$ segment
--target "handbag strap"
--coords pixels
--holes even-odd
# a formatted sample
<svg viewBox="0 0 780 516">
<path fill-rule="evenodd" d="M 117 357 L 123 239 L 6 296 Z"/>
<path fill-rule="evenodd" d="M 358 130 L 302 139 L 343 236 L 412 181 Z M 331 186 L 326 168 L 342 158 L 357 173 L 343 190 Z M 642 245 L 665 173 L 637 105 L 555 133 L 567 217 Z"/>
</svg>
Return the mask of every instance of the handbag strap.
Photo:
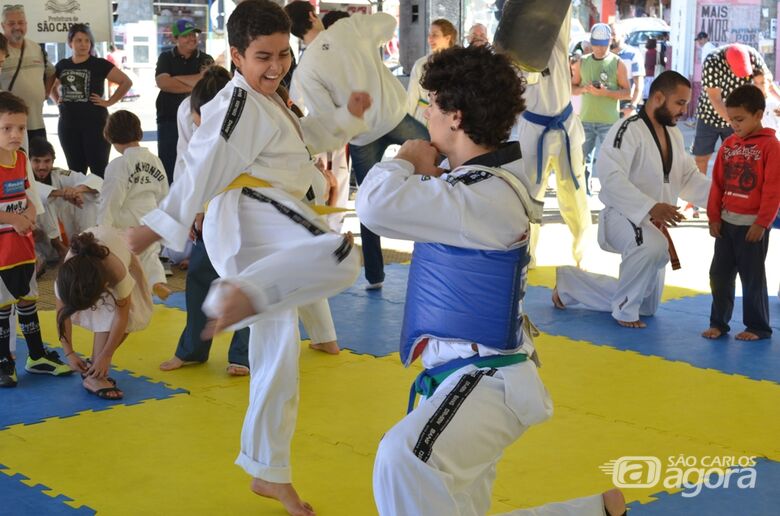
<svg viewBox="0 0 780 516">
<path fill-rule="evenodd" d="M 9 84 L 8 91 L 12 91 L 14 85 L 20 71 L 25 50 L 26 46 L 26 41 L 23 40 L 20 54 L 16 69 L 14 74 Z"/>
</svg>

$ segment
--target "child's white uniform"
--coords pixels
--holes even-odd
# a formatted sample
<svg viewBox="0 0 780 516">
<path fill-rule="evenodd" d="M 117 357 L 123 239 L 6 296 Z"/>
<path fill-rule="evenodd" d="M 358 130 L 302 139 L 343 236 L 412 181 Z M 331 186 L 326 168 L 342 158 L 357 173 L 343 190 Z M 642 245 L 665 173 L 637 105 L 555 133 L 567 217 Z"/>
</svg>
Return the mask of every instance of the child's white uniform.
<svg viewBox="0 0 780 516">
<path fill-rule="evenodd" d="M 47 208 L 46 212 L 37 216 L 36 222 L 46 234 L 49 240 L 60 237 L 60 231 L 59 222 L 62 222 L 65 233 L 68 238 L 96 225 L 98 208 L 100 200 L 99 193 L 102 189 L 103 179 L 94 174 L 85 174 L 55 167 L 51 172 L 51 185 L 37 181 L 37 188 L 42 202 Z M 82 185 L 98 192 L 82 194 L 84 205 L 80 208 L 62 198 L 48 198 L 52 191 L 67 188 L 75 188 Z M 50 256 L 51 247 L 48 240 L 39 249 L 38 242 L 36 242 L 36 247 L 39 252 L 43 251 Z"/>
<path fill-rule="evenodd" d="M 202 123 L 194 134 L 184 158 L 184 171 L 158 209 L 146 215 L 142 222 L 161 236 L 164 245 L 181 250 L 195 215 L 210 200 L 204 223 L 204 238 L 210 259 L 221 279 L 215 282 L 203 308 L 211 316 L 213 304 L 219 302 L 227 284 L 237 285 L 248 295 L 259 314 L 236 325 L 231 330 L 250 325 L 250 399 L 241 438 L 241 452 L 236 462 L 254 477 L 277 483 L 291 482 L 290 445 L 297 415 L 299 338 L 296 307 L 330 296 L 352 284 L 359 272 L 359 258 L 342 235 L 328 232 L 326 224 L 302 201 L 317 171 L 304 141 L 316 152 L 345 145 L 346 141 L 365 125 L 350 115 L 345 105 L 328 119 L 305 118 L 299 121 L 277 95 L 266 96 L 252 89 L 238 71 L 230 83 L 202 108 Z M 267 182 L 269 187 L 228 188 L 242 173 Z"/>
<path fill-rule="evenodd" d="M 123 229 L 140 225 L 142 217 L 156 208 L 168 192 L 167 176 L 159 158 L 143 147 L 128 147 L 123 155 L 111 161 L 106 169 L 104 182 L 98 214 L 98 224 Z M 138 256 L 150 285 L 166 282 L 164 269 L 159 259 L 160 243 L 151 246 Z M 188 235 L 188 229 L 184 236 Z"/>
<path fill-rule="evenodd" d="M 93 332 L 106 332 L 110 331 L 116 312 L 115 300 L 130 296 L 131 304 L 127 329 L 127 333 L 140 331 L 147 327 L 151 319 L 153 308 L 150 288 L 145 277 L 144 271 L 137 257 L 131 253 L 120 231 L 112 227 L 96 226 L 85 230 L 94 234 L 99 243 L 106 246 L 110 252 L 120 259 L 127 271 L 126 275 L 115 287 L 110 287 L 93 308 L 77 312 L 72 317 L 72 323 Z M 59 296 L 55 285 L 55 295 Z"/>
</svg>

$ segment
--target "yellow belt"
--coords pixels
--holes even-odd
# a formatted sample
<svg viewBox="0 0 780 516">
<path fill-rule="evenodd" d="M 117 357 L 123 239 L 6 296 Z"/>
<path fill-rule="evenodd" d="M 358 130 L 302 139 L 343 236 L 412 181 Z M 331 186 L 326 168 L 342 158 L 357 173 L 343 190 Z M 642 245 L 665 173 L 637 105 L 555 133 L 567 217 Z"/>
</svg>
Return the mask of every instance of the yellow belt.
<svg viewBox="0 0 780 516">
<path fill-rule="evenodd" d="M 236 189 L 246 188 L 273 188 L 272 184 L 266 181 L 251 175 L 247 173 L 243 173 L 231 182 L 221 193 Z M 314 204 L 308 206 L 319 215 L 326 215 L 334 213 L 339 213 L 351 211 L 350 209 L 338 207 L 334 207 L 323 205 Z"/>
</svg>

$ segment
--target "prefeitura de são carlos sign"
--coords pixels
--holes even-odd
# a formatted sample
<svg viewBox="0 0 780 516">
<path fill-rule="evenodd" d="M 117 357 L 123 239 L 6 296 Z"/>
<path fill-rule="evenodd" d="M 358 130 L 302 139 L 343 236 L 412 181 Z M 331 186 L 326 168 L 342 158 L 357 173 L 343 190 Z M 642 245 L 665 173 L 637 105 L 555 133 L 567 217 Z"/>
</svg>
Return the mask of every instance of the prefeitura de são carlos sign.
<svg viewBox="0 0 780 516">
<path fill-rule="evenodd" d="M 96 41 L 111 41 L 111 0 L 24 0 L 24 6 L 28 27 L 27 38 L 40 43 L 58 43 L 67 41 L 67 32 L 74 23 L 84 23 L 89 25 Z"/>
</svg>

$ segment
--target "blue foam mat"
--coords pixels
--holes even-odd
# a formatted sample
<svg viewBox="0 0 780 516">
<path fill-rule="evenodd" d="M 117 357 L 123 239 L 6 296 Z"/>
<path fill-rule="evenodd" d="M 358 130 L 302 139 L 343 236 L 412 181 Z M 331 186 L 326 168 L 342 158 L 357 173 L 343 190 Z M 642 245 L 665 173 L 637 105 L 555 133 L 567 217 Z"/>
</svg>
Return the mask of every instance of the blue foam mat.
<svg viewBox="0 0 780 516">
<path fill-rule="evenodd" d="M 105 410 L 118 405 L 133 405 L 149 399 L 166 399 L 176 394 L 189 392 L 183 389 L 171 389 L 161 383 L 152 382 L 148 378 L 132 376 L 129 372 L 112 369 L 109 375 L 116 380 L 119 387 L 124 393 L 124 398 L 119 401 L 103 400 L 89 393 L 82 387 L 80 375 L 76 373 L 67 376 L 57 377 L 46 375 L 29 374 L 24 369 L 27 353 L 26 344 L 22 338 L 17 338 L 17 362 L 16 366 L 19 383 L 15 388 L 0 389 L 0 405 L 3 409 L 0 413 L 0 430 L 12 425 L 38 423 L 47 418 L 76 416 L 79 412 Z"/>
<path fill-rule="evenodd" d="M 21 482 L 28 478 L 18 473 L 10 476 L 0 471 L 0 499 L 2 499 L 2 506 L 0 510 L 0 514 L 19 516 L 63 515 L 70 516 L 84 516 L 96 514 L 96 511 L 86 506 L 82 506 L 77 509 L 63 503 L 73 500 L 63 495 L 52 497 L 41 492 L 49 488 L 41 484 L 29 486 Z M 7 469 L 1 463 L 0 470 Z"/>
<path fill-rule="evenodd" d="M 597 345 L 608 345 L 617 348 L 689 363 L 697 367 L 714 369 L 731 374 L 739 374 L 758 380 L 780 381 L 780 301 L 775 297 L 770 298 L 770 316 L 777 330 L 772 338 L 753 342 L 738 341 L 732 336 L 741 329 L 741 299 L 737 299 L 735 309 L 738 319 L 732 322 L 732 334 L 716 340 L 701 338 L 701 332 L 708 328 L 711 299 L 711 295 L 700 295 L 664 302 L 654 317 L 642 318 L 648 324 L 646 329 L 631 329 L 619 327 L 609 313 L 596 312 L 570 307 L 564 310 L 555 309 L 551 302 L 551 290 L 543 287 L 531 287 L 527 295 L 526 309 L 534 322 L 544 332 L 590 342 Z"/>
<path fill-rule="evenodd" d="M 733 338 L 733 334 L 741 330 L 742 299 L 736 299 L 732 334 L 717 340 L 704 339 L 699 334 L 709 326 L 710 294 L 703 294 L 664 302 L 654 317 L 645 318 L 649 328 L 640 330 L 620 328 L 609 314 L 574 308 L 559 311 L 552 306 L 550 288 L 532 286 L 527 291 L 525 307 L 535 324 L 545 333 L 641 353 L 689 363 L 697 367 L 714 369 L 731 374 L 739 374 L 758 380 L 768 380 L 780 383 L 780 302 L 775 295 L 770 297 L 770 317 L 776 332 L 772 338 L 756 342 L 742 342 Z M 365 291 L 365 281 L 361 281 L 337 296 L 329 300 L 341 347 L 362 354 L 385 356 L 398 350 L 405 295 L 409 266 L 393 264 L 385 267 L 386 277 L 382 290 Z M 175 293 L 163 305 L 184 310 L 184 293 Z M 306 338 L 305 330 L 301 328 L 302 337 Z"/>
<path fill-rule="evenodd" d="M 673 494 L 662 492 L 654 495 L 658 500 L 643 505 L 636 502 L 629 504 L 629 514 L 633 516 L 653 516 L 729 514 L 743 516 L 773 516 L 778 514 L 777 500 L 780 500 L 780 463 L 763 459 L 756 462 L 756 482 L 754 488 L 739 488 L 736 482 L 740 475 L 736 474 L 730 478 L 728 488 L 721 487 L 711 488 L 704 486 L 696 496 L 684 497 L 683 492 L 693 495 L 693 490 L 689 489 Z M 716 485 L 717 481 L 713 479 L 709 485 Z"/>
</svg>

